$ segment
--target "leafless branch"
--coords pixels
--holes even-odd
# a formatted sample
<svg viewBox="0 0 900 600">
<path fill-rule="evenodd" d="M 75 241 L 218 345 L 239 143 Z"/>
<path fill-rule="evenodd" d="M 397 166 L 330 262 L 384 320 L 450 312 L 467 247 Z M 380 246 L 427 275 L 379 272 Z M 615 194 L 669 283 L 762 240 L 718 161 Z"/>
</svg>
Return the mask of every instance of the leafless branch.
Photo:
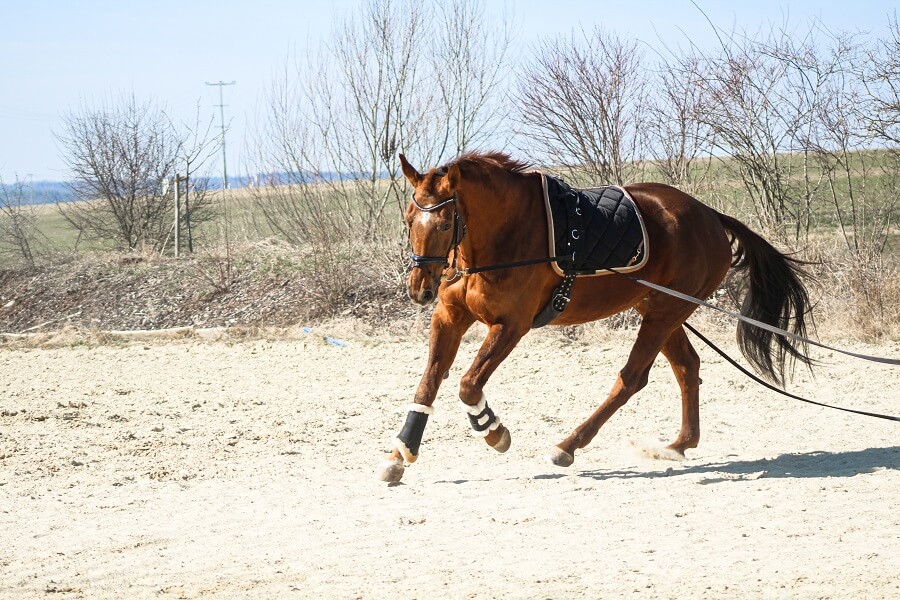
<svg viewBox="0 0 900 600">
<path fill-rule="evenodd" d="M 625 39 L 598 27 L 590 31 L 573 32 L 568 38 L 560 37 L 543 42 L 536 48 L 534 58 L 522 70 L 517 85 L 516 100 L 525 134 L 532 138 L 535 148 L 545 161 L 560 167 L 576 180 L 587 177 L 594 182 L 624 183 L 633 179 L 646 143 L 643 132 L 646 117 L 647 91 L 641 77 L 643 55 L 636 42 Z"/>
</svg>

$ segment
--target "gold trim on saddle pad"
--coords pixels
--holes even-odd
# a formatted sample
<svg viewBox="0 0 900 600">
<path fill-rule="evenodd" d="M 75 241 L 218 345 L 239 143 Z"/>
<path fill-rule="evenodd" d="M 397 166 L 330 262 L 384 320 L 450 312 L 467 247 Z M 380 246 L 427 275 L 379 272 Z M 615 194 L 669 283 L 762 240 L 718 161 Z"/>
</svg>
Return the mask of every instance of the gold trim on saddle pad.
<svg viewBox="0 0 900 600">
<path fill-rule="evenodd" d="M 637 253 L 626 266 L 615 267 L 615 271 L 621 273 L 629 273 L 642 268 L 647 262 L 649 258 L 649 239 L 644 221 L 638 205 L 624 187 L 615 185 L 601 187 L 611 187 L 622 191 L 623 195 L 633 204 L 640 226 L 643 240 Z M 541 178 L 547 221 L 549 245 L 549 256 L 556 256 L 556 244 L 553 219 L 548 190 L 547 180 L 548 175 L 541 173 Z M 578 277 L 590 277 L 607 275 L 612 273 L 606 269 L 588 273 L 577 273 Z M 556 261 L 551 261 L 551 265 L 555 272 L 561 276 L 567 275 L 560 267 Z M 577 191 L 599 189 L 597 188 L 571 188 Z M 640 256 L 640 262 L 634 261 Z"/>
</svg>

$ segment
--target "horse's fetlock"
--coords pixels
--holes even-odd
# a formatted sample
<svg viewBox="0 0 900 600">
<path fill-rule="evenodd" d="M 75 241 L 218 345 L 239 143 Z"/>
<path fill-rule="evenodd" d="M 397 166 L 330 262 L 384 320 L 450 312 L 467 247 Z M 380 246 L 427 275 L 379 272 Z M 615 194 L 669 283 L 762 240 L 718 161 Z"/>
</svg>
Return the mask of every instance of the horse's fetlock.
<svg viewBox="0 0 900 600">
<path fill-rule="evenodd" d="M 408 463 L 412 464 L 418 457 L 420 447 L 424 431 L 428 418 L 433 412 L 433 408 L 419 404 L 408 404 L 408 411 L 406 420 L 403 427 L 395 438 L 395 448 Z"/>
<path fill-rule="evenodd" d="M 473 436 L 488 438 L 489 445 L 494 446 L 497 442 L 501 433 L 502 424 L 488 404 L 484 393 L 482 393 L 479 401 L 475 404 L 463 404 L 465 410 L 468 416 L 472 430 Z"/>
</svg>

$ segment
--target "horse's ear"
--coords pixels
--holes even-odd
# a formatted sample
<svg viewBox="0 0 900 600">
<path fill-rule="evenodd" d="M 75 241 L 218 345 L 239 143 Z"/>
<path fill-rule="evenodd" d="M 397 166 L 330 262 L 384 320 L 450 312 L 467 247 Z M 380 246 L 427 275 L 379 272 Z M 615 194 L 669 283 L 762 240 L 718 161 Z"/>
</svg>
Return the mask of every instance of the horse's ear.
<svg viewBox="0 0 900 600">
<path fill-rule="evenodd" d="M 399 159 L 401 164 L 402 172 L 414 187 L 418 186 L 422 178 L 421 174 L 410 164 L 402 153 L 399 153 Z"/>
<path fill-rule="evenodd" d="M 448 167 L 447 174 L 447 182 L 450 188 L 450 193 L 455 193 L 460 183 L 461 178 L 460 167 L 456 164 L 452 164 Z"/>
</svg>

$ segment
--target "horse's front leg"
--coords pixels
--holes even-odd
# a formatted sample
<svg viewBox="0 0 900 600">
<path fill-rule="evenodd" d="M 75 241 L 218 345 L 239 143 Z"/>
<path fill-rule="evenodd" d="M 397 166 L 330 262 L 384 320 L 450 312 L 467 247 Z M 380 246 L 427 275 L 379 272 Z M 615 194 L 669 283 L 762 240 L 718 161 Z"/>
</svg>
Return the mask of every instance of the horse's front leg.
<svg viewBox="0 0 900 600">
<path fill-rule="evenodd" d="M 491 326 L 487 335 L 471 367 L 461 380 L 460 387 L 460 396 L 471 423 L 473 435 L 484 437 L 487 444 L 499 452 L 505 452 L 510 447 L 511 439 L 508 429 L 503 425 L 488 405 L 483 390 L 489 378 L 528 330 L 528 326 L 518 327 L 508 324 L 496 324 Z"/>
<path fill-rule="evenodd" d="M 429 415 L 433 412 L 432 405 L 435 399 L 441 382 L 446 376 L 455 358 L 463 335 L 474 321 L 468 312 L 439 303 L 432 315 L 428 363 L 419 384 L 412 404 L 408 405 L 408 411 L 404 425 L 394 440 L 394 448 L 379 468 L 378 475 L 381 480 L 391 483 L 399 481 L 402 477 L 404 470 L 404 461 L 411 464 L 417 460 L 425 426 Z"/>
</svg>

